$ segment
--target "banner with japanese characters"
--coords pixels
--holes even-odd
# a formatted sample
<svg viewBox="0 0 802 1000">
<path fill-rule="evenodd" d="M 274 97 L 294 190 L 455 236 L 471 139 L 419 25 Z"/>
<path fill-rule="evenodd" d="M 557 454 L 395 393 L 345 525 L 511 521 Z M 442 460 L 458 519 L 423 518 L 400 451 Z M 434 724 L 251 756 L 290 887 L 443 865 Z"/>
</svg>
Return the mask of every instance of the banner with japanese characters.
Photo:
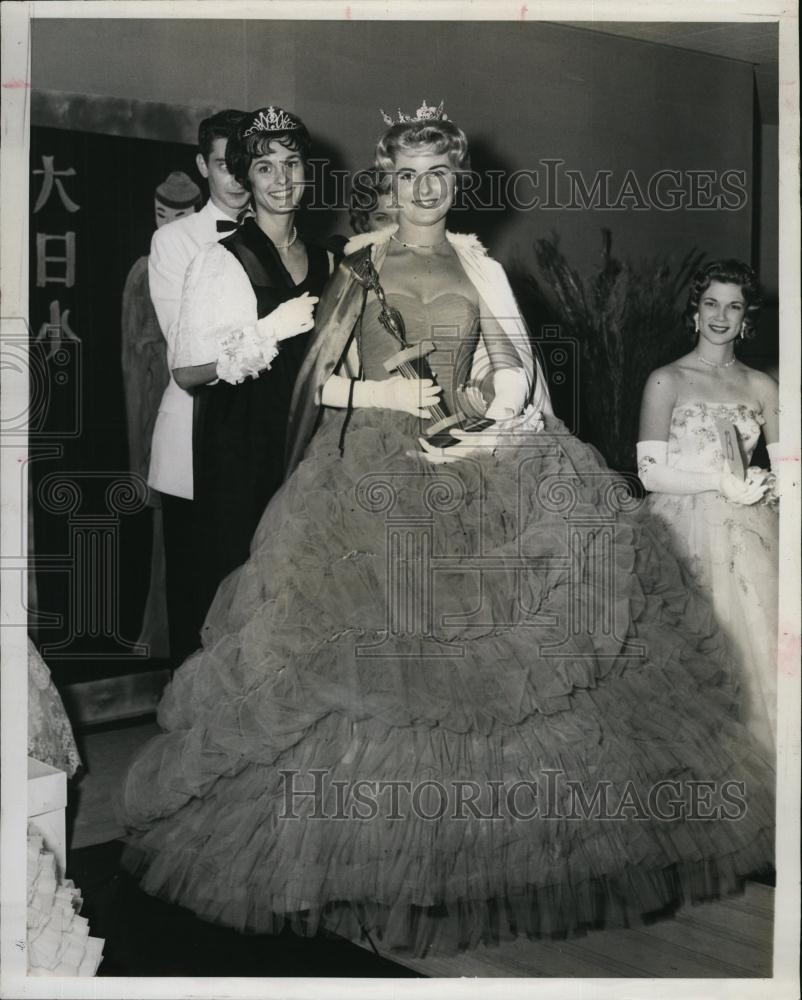
<svg viewBox="0 0 802 1000">
<path fill-rule="evenodd" d="M 149 658 L 149 650 L 137 641 L 148 585 L 151 519 L 148 515 L 146 486 L 140 470 L 132 473 L 128 450 L 121 354 L 121 303 L 126 278 L 134 263 L 148 253 L 154 227 L 154 189 L 174 169 L 196 177 L 193 148 L 183 145 L 37 127 L 31 129 L 29 308 L 31 382 L 29 494 L 32 517 L 29 567 L 35 581 L 29 626 L 48 662 L 64 682 L 132 671 Z"/>
</svg>

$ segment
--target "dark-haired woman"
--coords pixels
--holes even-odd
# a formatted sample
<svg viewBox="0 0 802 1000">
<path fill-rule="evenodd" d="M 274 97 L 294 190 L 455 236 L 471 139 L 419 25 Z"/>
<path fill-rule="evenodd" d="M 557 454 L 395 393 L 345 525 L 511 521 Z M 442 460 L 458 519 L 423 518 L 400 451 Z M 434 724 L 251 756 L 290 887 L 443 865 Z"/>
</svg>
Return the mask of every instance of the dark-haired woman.
<svg viewBox="0 0 802 1000">
<path fill-rule="evenodd" d="M 459 172 L 467 168 L 466 135 L 426 105 L 386 131 L 376 161 L 397 183 L 398 225 L 361 237 L 322 295 L 315 335 L 297 381 L 290 421 L 289 477 L 263 514 L 247 564 L 225 581 L 207 621 L 203 650 L 178 670 L 159 707 L 160 733 L 134 759 L 123 781 L 124 817 L 131 831 L 124 863 L 141 876 L 143 888 L 241 930 L 314 934 L 319 927 L 424 955 L 522 935 L 562 934 L 586 927 L 634 922 L 642 914 L 725 891 L 772 858 L 772 771 L 733 716 L 726 649 L 704 598 L 690 591 L 669 546 L 592 449 L 571 436 L 550 409 L 548 391 L 503 270 L 474 238 L 445 230 Z M 460 413 L 460 386 L 471 371 L 493 400 L 456 446 L 419 442 L 439 406 Z M 409 352 L 424 351 L 436 379 L 398 374 Z M 700 783 L 713 782 L 715 805 L 703 814 L 691 798 Z M 722 797 L 742 780 L 744 801 L 724 813 Z M 471 364 L 483 340 L 486 367 Z"/>
<path fill-rule="evenodd" d="M 201 575 L 200 600 L 208 607 L 222 578 L 247 559 L 252 535 L 267 503 L 283 479 L 287 416 L 294 384 L 306 347 L 315 305 L 333 264 L 330 255 L 320 247 L 306 245 L 296 229 L 296 213 L 304 192 L 310 137 L 301 120 L 279 107 L 267 107 L 247 116 L 227 146 L 226 161 L 229 172 L 250 192 L 253 212 L 233 234 L 201 252 L 189 269 L 183 293 L 173 374 L 181 388 L 195 388 L 199 397 L 194 438 L 195 500 Z"/>
<path fill-rule="evenodd" d="M 769 754 L 774 755 L 776 732 L 778 529 L 775 478 L 765 470 L 747 466 L 762 432 L 772 464 L 776 468 L 779 446 L 778 386 L 771 376 L 745 365 L 735 355 L 736 342 L 754 334 L 752 318 L 760 305 L 756 273 L 737 260 L 722 260 L 703 266 L 692 279 L 684 318 L 696 345 L 688 354 L 651 374 L 644 392 L 638 448 L 639 475 L 650 496 L 650 509 L 665 525 L 687 569 L 712 600 L 719 622 L 727 633 L 740 663 L 744 720 Z"/>
</svg>

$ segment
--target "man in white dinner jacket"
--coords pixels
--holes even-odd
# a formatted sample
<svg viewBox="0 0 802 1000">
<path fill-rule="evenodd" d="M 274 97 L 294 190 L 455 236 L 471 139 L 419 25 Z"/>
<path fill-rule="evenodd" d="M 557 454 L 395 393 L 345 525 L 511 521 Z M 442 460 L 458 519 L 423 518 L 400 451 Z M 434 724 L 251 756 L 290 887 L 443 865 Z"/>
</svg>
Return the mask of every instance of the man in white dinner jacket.
<svg viewBox="0 0 802 1000">
<path fill-rule="evenodd" d="M 150 486 L 161 493 L 165 542 L 167 607 L 172 661 L 177 665 L 200 645 L 199 631 L 207 610 L 201 607 L 194 593 L 195 563 L 200 547 L 193 531 L 193 472 L 192 461 L 193 395 L 178 386 L 171 376 L 162 398 L 153 433 L 148 480 Z M 208 181 L 210 198 L 199 212 L 178 219 L 156 230 L 152 239 L 148 269 L 150 294 L 162 332 L 167 342 L 168 365 L 171 369 L 184 278 L 190 263 L 204 246 L 223 237 L 235 229 L 238 214 L 247 204 L 250 196 L 226 169 L 225 156 L 228 139 L 236 130 L 245 113 L 226 109 L 200 122 L 196 161 L 199 172 Z"/>
</svg>

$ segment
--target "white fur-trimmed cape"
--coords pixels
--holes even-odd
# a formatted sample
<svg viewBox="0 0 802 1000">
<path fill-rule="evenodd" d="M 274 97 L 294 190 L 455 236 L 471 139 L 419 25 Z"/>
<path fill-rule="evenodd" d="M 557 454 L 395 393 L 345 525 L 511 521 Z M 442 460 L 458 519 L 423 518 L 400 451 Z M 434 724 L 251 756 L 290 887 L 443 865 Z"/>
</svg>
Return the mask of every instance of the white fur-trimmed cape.
<svg viewBox="0 0 802 1000">
<path fill-rule="evenodd" d="M 346 244 L 344 250 L 345 256 L 367 247 L 386 243 L 398 230 L 398 225 L 394 224 L 379 230 L 353 236 Z M 452 246 L 479 252 L 487 255 L 487 250 L 474 234 L 454 233 L 446 230 L 446 238 Z"/>
</svg>

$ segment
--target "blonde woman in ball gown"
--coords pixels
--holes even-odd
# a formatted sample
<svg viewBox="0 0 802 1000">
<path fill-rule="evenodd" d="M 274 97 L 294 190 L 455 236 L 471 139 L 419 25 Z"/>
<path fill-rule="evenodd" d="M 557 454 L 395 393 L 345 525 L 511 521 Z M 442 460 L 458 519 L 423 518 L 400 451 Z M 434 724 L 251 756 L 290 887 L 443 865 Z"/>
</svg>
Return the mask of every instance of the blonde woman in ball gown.
<svg viewBox="0 0 802 1000">
<path fill-rule="evenodd" d="M 290 421 L 290 476 L 263 513 L 248 562 L 219 591 L 207 624 L 204 648 L 177 672 L 159 710 L 161 733 L 132 762 L 123 787 L 124 816 L 131 830 L 126 862 L 144 888 L 243 931 L 316 933 L 319 928 L 417 954 L 457 950 L 520 935 L 546 935 L 635 922 L 641 915 L 726 891 L 772 858 L 772 772 L 736 720 L 726 647 L 703 597 L 689 592 L 676 559 L 638 507 L 625 501 L 612 472 L 555 417 L 506 276 L 475 238 L 447 231 L 446 218 L 469 158 L 465 134 L 436 108 L 422 107 L 415 116 L 390 125 L 377 144 L 376 166 L 393 176 L 398 202 L 397 225 L 359 238 L 321 297 L 313 340 L 296 384 Z M 687 781 L 744 781 L 745 799 L 737 821 L 664 814 L 662 800 L 644 818 L 613 821 L 588 809 L 571 814 L 567 782 L 579 784 L 586 799 L 604 787 L 616 802 L 629 790 L 646 801 L 665 783 Z M 395 372 L 400 314 L 409 347 L 431 341 L 431 377 L 407 378 Z M 433 413 L 446 408 L 467 421 L 451 443 L 426 439 Z M 575 546 L 577 529 L 589 551 L 609 537 L 613 561 L 598 580 Z M 463 381 L 471 371 L 491 399 L 483 414 L 461 413 Z M 552 810 L 532 811 L 548 792 L 549 775 L 559 779 Z M 596 600 L 610 618 L 610 629 L 584 617 Z M 472 363 L 480 338 L 487 366 L 481 371 Z M 364 288 L 372 264 L 382 285 Z M 493 819 L 493 788 L 502 794 Z"/>
</svg>

